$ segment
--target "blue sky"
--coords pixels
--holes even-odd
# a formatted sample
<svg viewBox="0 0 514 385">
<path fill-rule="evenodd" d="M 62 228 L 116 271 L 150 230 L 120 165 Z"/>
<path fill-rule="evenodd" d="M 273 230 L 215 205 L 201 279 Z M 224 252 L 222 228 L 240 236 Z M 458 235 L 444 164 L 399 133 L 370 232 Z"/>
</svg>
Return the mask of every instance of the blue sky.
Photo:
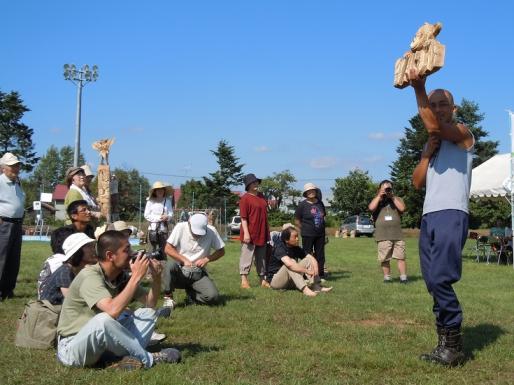
<svg viewBox="0 0 514 385">
<path fill-rule="evenodd" d="M 263 178 L 289 168 L 297 178 L 299 187 L 312 180 L 329 196 L 334 178 L 346 176 L 355 166 L 367 171 L 377 181 L 389 176 L 389 166 L 396 158 L 396 148 L 409 119 L 417 112 L 413 90 L 392 87 L 394 61 L 406 51 L 417 28 L 425 21 L 444 23 L 438 40 L 446 46 L 445 67 L 428 79 L 427 88 L 449 88 L 458 102 L 464 97 L 477 102 L 485 116 L 482 127 L 490 133 L 489 139 L 500 141 L 499 152 L 508 152 L 510 148 L 510 121 L 506 109 L 514 109 L 514 73 L 513 69 L 514 4 L 506 1 L 443 1 L 419 2 L 262 0 L 258 1 L 97 1 L 79 2 L 18 0 L 1 3 L 3 35 L 0 68 L 0 89 L 4 92 L 17 90 L 30 110 L 23 121 L 35 130 L 34 139 L 38 154 L 43 156 L 49 146 L 74 145 L 76 100 L 76 87 L 62 77 L 64 63 L 99 65 L 99 80 L 84 88 L 82 110 L 82 149 L 88 162 L 96 169 L 98 158 L 90 143 L 101 138 L 116 137 L 110 158 L 113 167 L 136 168 L 152 181 L 159 179 L 177 185 L 192 177 L 200 177 L 215 170 L 217 165 L 211 151 L 222 138 L 235 148 L 245 170 Z"/>
</svg>

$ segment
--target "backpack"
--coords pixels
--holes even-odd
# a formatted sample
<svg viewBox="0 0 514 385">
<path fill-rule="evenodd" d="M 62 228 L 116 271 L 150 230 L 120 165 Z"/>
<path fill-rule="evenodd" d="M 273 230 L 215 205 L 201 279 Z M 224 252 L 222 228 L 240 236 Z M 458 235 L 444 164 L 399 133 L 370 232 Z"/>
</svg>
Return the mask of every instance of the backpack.
<svg viewBox="0 0 514 385">
<path fill-rule="evenodd" d="M 55 347 L 57 332 L 57 326 L 61 309 L 61 305 L 52 305 L 48 300 L 31 300 L 26 304 L 23 312 L 18 322 L 17 330 L 15 338 L 15 345 L 19 347 L 42 349 L 47 349 Z"/>
</svg>

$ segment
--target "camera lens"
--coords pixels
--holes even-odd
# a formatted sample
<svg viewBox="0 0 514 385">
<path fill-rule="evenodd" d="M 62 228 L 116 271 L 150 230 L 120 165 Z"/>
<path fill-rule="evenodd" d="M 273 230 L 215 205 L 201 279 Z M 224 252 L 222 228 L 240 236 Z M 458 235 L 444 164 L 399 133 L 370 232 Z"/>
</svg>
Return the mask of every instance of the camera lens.
<svg viewBox="0 0 514 385">
<path fill-rule="evenodd" d="M 385 187 L 385 192 L 387 193 L 391 193 L 392 192 L 392 188 L 391 187 L 387 187 L 386 189 Z"/>
</svg>

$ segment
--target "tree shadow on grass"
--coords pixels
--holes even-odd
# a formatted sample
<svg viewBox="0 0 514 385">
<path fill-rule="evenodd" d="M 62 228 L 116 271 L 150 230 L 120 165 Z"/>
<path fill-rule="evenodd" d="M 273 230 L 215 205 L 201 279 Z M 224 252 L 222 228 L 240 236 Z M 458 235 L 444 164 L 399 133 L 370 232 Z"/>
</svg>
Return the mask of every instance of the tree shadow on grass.
<svg viewBox="0 0 514 385">
<path fill-rule="evenodd" d="M 483 349 L 497 340 L 502 335 L 506 333 L 504 329 L 496 325 L 487 323 L 469 327 L 463 327 L 464 343 L 464 351 L 467 360 L 474 359 L 474 353 Z"/>
<path fill-rule="evenodd" d="M 204 345 L 196 343 L 170 344 L 161 344 L 161 348 L 174 348 L 180 350 L 181 353 L 190 356 L 194 356 L 201 353 L 217 352 L 221 350 L 221 346 L 211 345 Z"/>
</svg>

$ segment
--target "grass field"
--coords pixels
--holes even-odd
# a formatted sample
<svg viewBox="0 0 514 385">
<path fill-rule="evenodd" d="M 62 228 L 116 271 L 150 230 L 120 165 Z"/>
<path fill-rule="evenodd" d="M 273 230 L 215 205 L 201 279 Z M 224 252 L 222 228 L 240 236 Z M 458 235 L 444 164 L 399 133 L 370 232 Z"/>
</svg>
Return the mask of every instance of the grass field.
<svg viewBox="0 0 514 385">
<path fill-rule="evenodd" d="M 171 318 L 159 321 L 158 330 L 169 335 L 163 346 L 176 346 L 183 351 L 183 363 L 176 365 L 160 365 L 148 370 L 126 373 L 109 370 L 64 368 L 55 360 L 55 352 L 20 349 L 13 345 L 16 320 L 22 311 L 24 303 L 35 295 L 35 281 L 42 262 L 50 252 L 49 245 L 33 242 L 23 243 L 22 266 L 14 299 L 0 303 L 0 384 L 183 384 L 514 384 L 514 279 L 514 269 L 508 266 L 474 262 L 470 249 L 466 248 L 463 267 L 463 278 L 456 288 L 464 310 L 465 350 L 469 360 L 463 367 L 448 369 L 418 361 L 418 355 L 432 348 L 436 341 L 431 310 L 431 301 L 420 275 L 416 239 L 407 238 L 409 285 L 383 284 L 373 240 L 368 238 L 346 239 L 331 238 L 327 248 L 327 265 L 331 272 L 330 285 L 334 286 L 333 292 L 309 299 L 296 291 L 285 292 L 256 288 L 244 291 L 239 288 L 238 265 L 238 242 L 228 243 L 225 257 L 209 266 L 209 270 L 222 294 L 224 304 L 216 307 L 183 306 L 184 292 L 176 294 L 179 304 Z M 257 279 L 252 270 L 252 282 L 256 287 Z"/>
</svg>

